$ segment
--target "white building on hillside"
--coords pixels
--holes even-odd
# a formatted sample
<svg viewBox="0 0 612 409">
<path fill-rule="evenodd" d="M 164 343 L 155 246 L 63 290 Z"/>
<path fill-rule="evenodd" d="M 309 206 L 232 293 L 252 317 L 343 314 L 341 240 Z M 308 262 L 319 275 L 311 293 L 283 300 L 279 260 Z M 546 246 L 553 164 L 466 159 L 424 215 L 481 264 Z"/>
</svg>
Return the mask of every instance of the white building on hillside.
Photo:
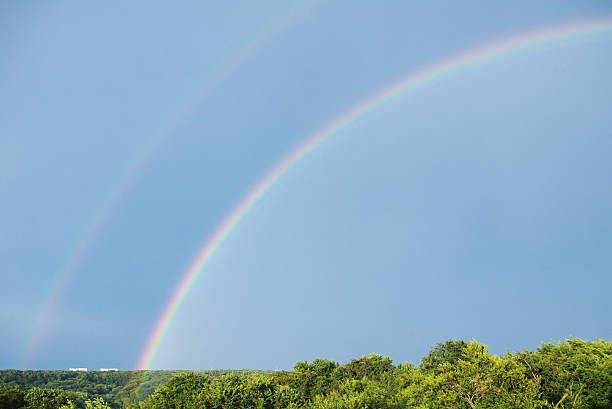
<svg viewBox="0 0 612 409">
<path fill-rule="evenodd" d="M 118 371 L 118 369 L 116 368 L 100 368 L 100 372 L 105 372 Z"/>
<path fill-rule="evenodd" d="M 86 372 L 87 370 L 87 368 L 69 368 L 69 371 L 73 371 Z"/>
</svg>

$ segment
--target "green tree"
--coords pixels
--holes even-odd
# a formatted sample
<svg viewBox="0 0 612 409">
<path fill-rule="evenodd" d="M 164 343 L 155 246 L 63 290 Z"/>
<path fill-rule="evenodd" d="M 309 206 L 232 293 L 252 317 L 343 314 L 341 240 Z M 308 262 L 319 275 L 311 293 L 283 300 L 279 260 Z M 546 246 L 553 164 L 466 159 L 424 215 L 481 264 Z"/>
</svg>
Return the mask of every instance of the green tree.
<svg viewBox="0 0 612 409">
<path fill-rule="evenodd" d="M 383 373 L 392 372 L 395 368 L 392 364 L 392 359 L 376 354 L 371 354 L 368 356 L 363 356 L 357 359 L 351 361 L 345 365 L 346 373 L 347 376 L 355 379 L 360 379 L 366 377 L 374 379 L 379 378 Z"/>
<path fill-rule="evenodd" d="M 210 378 L 191 373 L 177 375 L 165 384 L 157 389 L 146 401 L 139 406 L 144 409 L 181 408 L 199 408 L 198 403 L 201 395 L 207 391 L 210 383 Z"/>
<path fill-rule="evenodd" d="M 331 391 L 327 394 L 322 394 L 314 396 L 312 400 L 306 405 L 306 408 L 311 409 L 367 409 L 368 407 L 365 399 L 364 386 L 361 381 L 353 379 L 348 379 L 338 386 L 339 388 Z"/>
<path fill-rule="evenodd" d="M 111 409 L 111 408 L 101 397 L 97 397 L 91 400 L 87 400 L 85 403 L 85 408 L 88 409 Z"/>
<path fill-rule="evenodd" d="M 299 393 L 303 401 L 311 400 L 315 395 L 328 393 L 343 377 L 339 374 L 343 369 L 339 364 L 333 361 L 324 359 L 315 359 L 311 364 L 306 361 L 301 361 L 295 364 L 293 372 L 282 371 L 275 374 L 274 377 L 277 383 L 288 386 Z"/>
<path fill-rule="evenodd" d="M 527 372 L 532 378 L 540 381 L 544 399 L 548 402 L 551 407 L 562 408 L 582 408 L 597 409 L 612 408 L 612 343 L 601 340 L 590 342 L 575 338 L 558 343 L 544 343 L 534 352 L 528 351 L 516 354 L 516 359 L 523 363 Z"/>
<path fill-rule="evenodd" d="M 468 344 L 464 341 L 460 340 L 449 340 L 445 342 L 437 344 L 421 362 L 420 368 L 424 370 L 437 372 L 439 365 L 446 362 L 454 364 L 460 359 L 465 359 L 465 351 Z"/>
<path fill-rule="evenodd" d="M 207 396 L 200 394 L 199 407 L 226 409 L 240 409 L 245 408 L 268 409 L 275 409 L 278 396 L 276 392 L 276 384 L 272 377 L 260 376 L 248 376 L 228 375 L 212 380 Z"/>
<path fill-rule="evenodd" d="M 31 388 L 26 394 L 24 398 L 27 404 L 27 409 L 57 409 L 63 406 L 69 406 L 70 402 L 66 394 L 61 391 L 43 389 L 39 388 Z"/>
<path fill-rule="evenodd" d="M 25 399 L 26 391 L 18 386 L 0 386 L 0 409 L 18 409 L 26 406 L 26 401 Z"/>
<path fill-rule="evenodd" d="M 464 351 L 464 357 L 453 364 L 445 362 L 438 366 L 439 373 L 435 376 L 435 386 L 438 391 L 436 398 L 438 404 L 444 407 L 465 408 L 520 408 L 529 409 L 541 408 L 544 402 L 539 399 L 539 382 L 526 376 L 525 368 L 509 355 L 506 360 L 496 355 L 489 355 L 487 346 L 475 341 L 468 343 Z"/>
</svg>

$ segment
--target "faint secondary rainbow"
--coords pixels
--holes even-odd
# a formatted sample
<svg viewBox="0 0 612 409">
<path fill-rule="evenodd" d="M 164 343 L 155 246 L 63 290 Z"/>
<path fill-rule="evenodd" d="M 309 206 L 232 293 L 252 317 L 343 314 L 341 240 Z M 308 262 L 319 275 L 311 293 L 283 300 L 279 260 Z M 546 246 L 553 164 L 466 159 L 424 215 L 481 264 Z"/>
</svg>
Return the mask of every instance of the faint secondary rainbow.
<svg viewBox="0 0 612 409">
<path fill-rule="evenodd" d="M 148 339 L 136 365 L 137 369 L 148 369 L 168 330 L 179 309 L 205 268 L 225 241 L 256 204 L 279 180 L 305 157 L 335 133 L 355 121 L 374 108 L 388 101 L 409 89 L 442 75 L 447 74 L 471 64 L 525 48 L 580 35 L 594 34 L 612 29 L 612 17 L 602 19 L 583 21 L 567 25 L 549 27 L 488 44 L 451 57 L 429 66 L 418 72 L 410 74 L 399 81 L 357 104 L 306 138 L 304 142 L 283 159 L 262 178 L 233 209 L 204 244 L 170 296 Z"/>
<path fill-rule="evenodd" d="M 114 211 L 124 198 L 131 187 L 139 180 L 149 164 L 159 153 L 165 144 L 187 118 L 194 114 L 199 104 L 217 88 L 231 77 L 246 63 L 274 39 L 313 13 L 319 5 L 319 1 L 305 1 L 292 8 L 245 45 L 224 62 L 220 64 L 177 110 L 153 132 L 143 148 L 125 167 L 119 174 L 119 178 L 110 188 L 101 204 L 92 212 L 92 216 L 82 229 L 75 245 L 69 252 L 63 267 L 56 272 L 51 285 L 43 296 L 40 304 L 28 342 L 24 344 L 18 367 L 26 369 L 30 366 L 53 325 L 54 319 L 64 299 L 77 272 L 89 255 L 95 243 L 109 221 Z"/>
</svg>

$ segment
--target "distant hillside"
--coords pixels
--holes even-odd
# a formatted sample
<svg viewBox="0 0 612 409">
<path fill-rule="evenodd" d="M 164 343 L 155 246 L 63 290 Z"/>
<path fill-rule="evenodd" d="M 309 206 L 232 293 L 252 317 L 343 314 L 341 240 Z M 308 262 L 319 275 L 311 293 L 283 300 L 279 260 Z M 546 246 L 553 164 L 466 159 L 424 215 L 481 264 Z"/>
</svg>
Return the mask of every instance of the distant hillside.
<svg viewBox="0 0 612 409">
<path fill-rule="evenodd" d="M 80 393 L 72 395 L 72 399 L 77 405 L 82 407 L 84 400 L 99 396 L 114 407 L 123 407 L 131 403 L 145 400 L 150 395 L 160 386 L 177 374 L 186 373 L 193 373 L 213 378 L 231 374 L 241 375 L 262 374 L 272 373 L 273 371 L 239 370 L 211 370 L 197 371 L 175 370 L 122 371 L 110 372 L 91 371 L 83 372 L 78 372 L 58 370 L 29 370 L 23 371 L 10 369 L 8 370 L 0 370 L 0 386 L 18 386 L 24 388 L 40 388 L 76 392 Z"/>
</svg>

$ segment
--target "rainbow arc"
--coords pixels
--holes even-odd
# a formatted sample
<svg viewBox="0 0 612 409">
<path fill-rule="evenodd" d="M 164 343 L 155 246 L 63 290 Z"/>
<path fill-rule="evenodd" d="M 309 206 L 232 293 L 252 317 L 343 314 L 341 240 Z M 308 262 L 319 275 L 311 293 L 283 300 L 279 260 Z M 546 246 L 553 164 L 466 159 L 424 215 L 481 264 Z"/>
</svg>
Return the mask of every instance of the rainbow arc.
<svg viewBox="0 0 612 409">
<path fill-rule="evenodd" d="M 220 248 L 240 223 L 273 186 L 294 167 L 336 133 L 377 107 L 389 101 L 408 90 L 444 75 L 448 75 L 460 69 L 473 64 L 481 63 L 487 60 L 553 42 L 561 41 L 578 36 L 594 35 L 612 30 L 612 17 L 602 19 L 583 21 L 571 24 L 542 29 L 488 44 L 437 62 L 418 72 L 410 74 L 399 81 L 360 102 L 315 132 L 305 138 L 304 142 L 278 163 L 241 199 L 204 244 L 180 280 L 169 298 L 150 335 L 136 365 L 137 369 L 148 369 L 153 361 L 157 352 L 177 313 L 193 287 Z"/>
</svg>

